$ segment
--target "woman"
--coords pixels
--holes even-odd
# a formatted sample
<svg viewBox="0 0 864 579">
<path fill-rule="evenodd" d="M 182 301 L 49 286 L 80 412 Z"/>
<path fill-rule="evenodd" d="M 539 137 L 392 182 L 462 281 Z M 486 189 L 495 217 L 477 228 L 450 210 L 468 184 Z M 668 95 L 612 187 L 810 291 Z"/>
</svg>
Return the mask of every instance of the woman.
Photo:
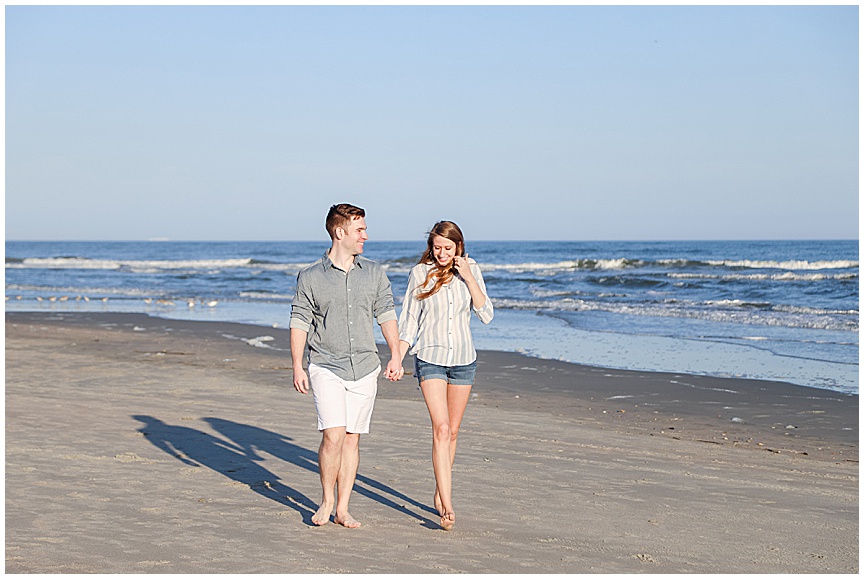
<svg viewBox="0 0 864 579">
<path fill-rule="evenodd" d="M 452 467 L 455 457 L 458 431 L 468 402 L 476 371 L 476 355 L 471 336 L 469 324 L 472 310 L 483 323 L 489 324 L 493 317 L 493 306 L 487 295 L 481 271 L 475 261 L 468 258 L 465 250 L 463 234 L 455 222 L 439 221 L 429 232 L 426 251 L 411 272 L 399 322 L 400 352 L 403 359 L 409 348 L 415 356 L 415 372 L 430 414 L 433 430 L 432 458 L 436 484 L 434 502 L 440 516 L 442 529 L 450 530 L 456 521 L 452 501 Z"/>
</svg>

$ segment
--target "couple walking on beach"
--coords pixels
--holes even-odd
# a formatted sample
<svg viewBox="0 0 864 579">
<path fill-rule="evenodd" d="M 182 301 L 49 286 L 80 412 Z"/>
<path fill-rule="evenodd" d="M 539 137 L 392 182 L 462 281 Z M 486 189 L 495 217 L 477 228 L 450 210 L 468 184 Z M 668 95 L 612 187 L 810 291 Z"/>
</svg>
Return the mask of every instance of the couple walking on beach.
<svg viewBox="0 0 864 579">
<path fill-rule="evenodd" d="M 467 257 L 462 232 L 454 222 L 438 221 L 428 234 L 427 249 L 409 275 L 408 287 L 398 323 L 389 279 L 380 264 L 361 256 L 368 236 L 364 210 L 346 203 L 331 206 L 325 222 L 332 244 L 324 256 L 298 274 L 296 292 L 291 308 L 290 335 L 294 387 L 305 395 L 311 388 L 322 438 L 318 453 L 322 501 L 312 520 L 317 526 L 328 523 L 335 507 L 334 522 L 353 529 L 361 525 L 347 510 L 358 468 L 360 435 L 368 433 L 381 368 L 373 332 L 373 318 L 378 322 L 391 354 L 383 375 L 392 382 L 402 379 L 404 372 L 402 361 L 410 348 L 415 357 L 415 370 L 431 419 L 433 432 L 432 459 L 436 485 L 434 500 L 442 528 L 449 531 L 456 521 L 452 501 L 452 467 L 455 457 L 457 436 L 475 378 L 476 357 L 469 326 L 472 310 L 484 324 L 490 322 L 494 313 L 478 265 Z M 303 366 L 303 351 L 309 344 L 308 375 Z"/>
</svg>

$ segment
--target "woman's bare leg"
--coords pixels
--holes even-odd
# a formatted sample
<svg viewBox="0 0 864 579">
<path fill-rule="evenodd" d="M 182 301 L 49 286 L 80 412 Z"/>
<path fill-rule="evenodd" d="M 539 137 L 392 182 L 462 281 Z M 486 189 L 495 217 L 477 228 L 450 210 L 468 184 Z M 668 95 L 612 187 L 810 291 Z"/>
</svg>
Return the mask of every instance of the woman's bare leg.
<svg viewBox="0 0 864 579">
<path fill-rule="evenodd" d="M 449 531 L 455 522 L 455 515 L 452 503 L 452 467 L 455 459 L 456 443 L 458 432 L 470 395 L 471 385 L 451 385 L 440 379 L 422 381 L 421 386 L 432 421 L 433 433 L 433 466 L 436 480 L 435 505 L 441 516 L 441 526 Z"/>
</svg>

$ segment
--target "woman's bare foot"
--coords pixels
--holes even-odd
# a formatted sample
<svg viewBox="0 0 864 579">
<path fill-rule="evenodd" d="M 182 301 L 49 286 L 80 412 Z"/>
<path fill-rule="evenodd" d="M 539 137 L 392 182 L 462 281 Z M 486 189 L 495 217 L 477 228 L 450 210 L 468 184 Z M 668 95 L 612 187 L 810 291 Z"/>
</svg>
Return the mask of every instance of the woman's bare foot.
<svg viewBox="0 0 864 579">
<path fill-rule="evenodd" d="M 312 520 L 314 524 L 319 526 L 327 524 L 330 520 L 330 516 L 333 508 L 333 503 L 328 503 L 322 502 L 322 503 L 317 512 L 313 515 Z"/>
<path fill-rule="evenodd" d="M 345 513 L 345 515 L 341 516 L 337 513 L 336 517 L 334 518 L 334 522 L 343 526 L 347 528 L 359 528 L 361 525 L 361 523 L 355 520 L 349 513 Z"/>
<path fill-rule="evenodd" d="M 440 516 L 443 516 L 445 511 L 439 494 L 437 488 L 436 489 L 435 494 L 433 499 L 435 507 Z"/>
<path fill-rule="evenodd" d="M 443 530 L 448 531 L 452 529 L 455 523 L 455 513 L 451 512 L 445 512 L 441 517 L 441 526 Z"/>
</svg>

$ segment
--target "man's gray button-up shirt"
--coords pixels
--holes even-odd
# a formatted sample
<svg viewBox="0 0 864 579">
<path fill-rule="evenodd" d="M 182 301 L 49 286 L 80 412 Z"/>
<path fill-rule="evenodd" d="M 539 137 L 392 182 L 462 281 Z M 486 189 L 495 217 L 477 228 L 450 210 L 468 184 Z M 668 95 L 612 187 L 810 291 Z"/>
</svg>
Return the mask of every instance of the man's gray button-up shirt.
<svg viewBox="0 0 864 579">
<path fill-rule="evenodd" d="M 292 305 L 290 327 L 308 332 L 309 362 L 330 370 L 344 380 L 356 381 L 374 371 L 380 364 L 374 338 L 373 317 L 381 324 L 397 318 L 390 283 L 383 268 L 377 262 L 356 255 L 353 266 L 346 272 L 335 265 L 326 254 L 298 274 L 296 292 Z"/>
</svg>

